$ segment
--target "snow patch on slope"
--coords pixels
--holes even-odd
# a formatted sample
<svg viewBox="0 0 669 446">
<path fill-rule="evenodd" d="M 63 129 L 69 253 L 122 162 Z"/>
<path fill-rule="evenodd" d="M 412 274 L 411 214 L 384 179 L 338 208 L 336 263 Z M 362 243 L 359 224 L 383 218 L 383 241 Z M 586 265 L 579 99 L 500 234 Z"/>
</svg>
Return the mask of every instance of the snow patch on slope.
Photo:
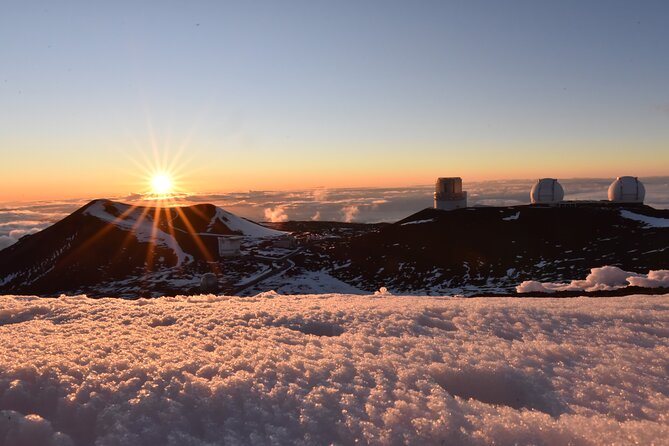
<svg viewBox="0 0 669 446">
<path fill-rule="evenodd" d="M 299 274 L 286 277 L 283 275 L 272 277 L 265 280 L 245 291 L 244 295 L 254 294 L 264 290 L 270 289 L 279 294 L 316 294 L 327 293 L 350 294 L 362 295 L 368 293 L 359 289 L 340 280 L 323 271 L 304 271 Z"/>
<path fill-rule="evenodd" d="M 520 216 L 520 211 L 519 211 L 514 214 L 510 216 L 502 218 L 503 221 L 511 221 L 518 220 L 518 219 Z"/>
<path fill-rule="evenodd" d="M 162 246 L 172 250 L 175 254 L 177 258 L 177 266 L 193 261 L 193 257 L 183 251 L 174 237 L 164 232 L 154 225 L 151 212 L 146 213 L 139 207 L 131 210 L 131 206 L 115 203 L 109 203 L 123 218 L 117 217 L 109 213 L 105 209 L 105 201 L 99 200 L 94 202 L 84 210 L 84 215 L 90 215 L 126 231 L 132 232 L 138 241 L 144 243 L 152 243 L 158 246 Z"/>
<path fill-rule="evenodd" d="M 285 232 L 279 231 L 264 227 L 258 224 L 242 218 L 217 207 L 215 216 L 212 219 L 208 228 L 212 228 L 217 220 L 220 221 L 233 231 L 240 231 L 244 236 L 260 238 L 278 237 L 288 234 Z"/>
<path fill-rule="evenodd" d="M 632 212 L 627 210 L 621 210 L 620 215 L 624 218 L 631 220 L 637 221 L 643 223 L 646 227 L 659 228 L 669 228 L 669 219 L 663 218 L 654 217 L 638 214 Z"/>
<path fill-rule="evenodd" d="M 403 223 L 401 224 L 402 226 L 411 225 L 422 224 L 435 222 L 436 220 L 435 218 L 431 218 L 429 219 L 417 220 Z"/>
</svg>

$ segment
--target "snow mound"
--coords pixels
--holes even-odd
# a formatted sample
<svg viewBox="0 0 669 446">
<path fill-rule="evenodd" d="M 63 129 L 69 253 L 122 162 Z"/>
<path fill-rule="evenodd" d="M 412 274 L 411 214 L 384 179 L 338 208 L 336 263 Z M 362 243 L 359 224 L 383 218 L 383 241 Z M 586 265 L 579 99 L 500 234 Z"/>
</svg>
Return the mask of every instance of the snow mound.
<svg viewBox="0 0 669 446">
<path fill-rule="evenodd" d="M 630 286 L 635 286 L 649 288 L 669 287 L 669 270 L 650 271 L 647 275 L 639 274 L 625 271 L 620 268 L 613 266 L 603 266 L 605 267 L 592 268 L 585 280 L 573 280 L 568 283 L 540 282 L 536 281 L 525 281 L 516 287 L 517 293 L 542 292 L 551 293 L 561 291 L 584 291 L 589 292 L 598 291 L 613 290 Z"/>
<path fill-rule="evenodd" d="M 592 299 L 534 299 L 492 298 L 462 299 L 445 297 L 324 295 L 284 296 L 272 293 L 245 298 L 208 295 L 131 301 L 61 296 L 58 300 L 0 295 L 0 444 L 102 445 L 325 444 L 659 444 L 669 437 L 669 399 L 666 372 L 669 362 L 669 295 Z"/>
<path fill-rule="evenodd" d="M 514 221 L 519 219 L 520 215 L 520 211 L 519 211 L 514 214 L 510 216 L 502 218 L 503 221 Z"/>
<path fill-rule="evenodd" d="M 73 446 L 74 444 L 70 437 L 60 432 L 55 432 L 48 421 L 36 414 L 25 415 L 11 410 L 0 410 L 0 439 L 0 443 L 4 445 L 17 445 L 66 446 Z"/>
</svg>

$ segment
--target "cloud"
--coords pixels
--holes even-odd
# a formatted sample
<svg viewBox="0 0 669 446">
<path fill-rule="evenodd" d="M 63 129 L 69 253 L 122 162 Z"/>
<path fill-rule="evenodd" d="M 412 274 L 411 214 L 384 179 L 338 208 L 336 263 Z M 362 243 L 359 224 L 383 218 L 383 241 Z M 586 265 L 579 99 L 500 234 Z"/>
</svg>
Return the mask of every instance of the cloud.
<svg viewBox="0 0 669 446">
<path fill-rule="evenodd" d="M 326 189 L 313 189 L 312 194 L 313 200 L 318 201 L 325 201 L 328 195 L 328 190 Z"/>
<path fill-rule="evenodd" d="M 312 221 L 318 221 L 322 218 L 321 217 L 320 211 L 316 211 L 316 212 L 311 218 Z"/>
<path fill-rule="evenodd" d="M 248 191 L 206 194 L 195 194 L 179 198 L 176 203 L 184 205 L 210 203 L 221 207 L 242 217 L 257 221 L 280 221 L 284 218 L 299 221 L 313 220 L 316 215 L 320 221 L 352 221 L 369 223 L 397 221 L 433 205 L 432 196 L 434 189 L 433 184 L 407 187 L 381 188 L 365 188 L 313 189 L 286 191 Z M 44 228 L 66 216 L 90 200 L 73 200 L 47 203 L 29 203 L 22 206 L 0 209 L 0 236 L 8 236 L 9 231 L 16 229 Z M 474 182 L 467 182 L 465 177 L 464 187 L 468 192 L 468 205 L 473 206 L 500 206 L 529 204 L 529 192 L 534 180 L 509 180 Z M 569 200 L 606 199 L 607 189 L 613 178 L 594 179 L 559 179 L 565 190 L 565 198 Z M 646 188 L 646 204 L 656 208 L 669 208 L 669 176 L 642 178 Z M 122 201 L 129 199 L 143 199 L 141 195 L 136 194 L 116 199 Z"/>
<path fill-rule="evenodd" d="M 285 212 L 284 208 L 280 206 L 273 208 L 267 208 L 264 210 L 265 220 L 272 222 L 283 222 L 288 221 L 289 217 Z"/>
<path fill-rule="evenodd" d="M 350 205 L 352 206 L 347 206 L 343 208 L 342 207 L 342 212 L 344 215 L 344 221 L 347 222 L 351 222 L 359 213 L 359 207 L 354 205 Z"/>
<path fill-rule="evenodd" d="M 590 273 L 586 276 L 585 280 L 573 280 L 568 283 L 540 282 L 536 281 L 524 281 L 515 289 L 519 293 L 541 292 L 550 293 L 562 291 L 584 291 L 588 292 L 619 289 L 629 286 L 635 286 L 648 288 L 665 287 L 669 287 L 669 270 L 652 270 L 646 275 L 629 272 L 625 271 L 618 267 L 612 266 L 605 266 L 598 268 L 592 268 Z"/>
<path fill-rule="evenodd" d="M 38 228 L 32 228 L 28 229 L 16 229 L 11 231 L 6 235 L 0 236 L 0 250 L 4 249 L 12 245 L 18 241 L 22 237 L 26 235 L 33 234 L 41 230 Z"/>
</svg>

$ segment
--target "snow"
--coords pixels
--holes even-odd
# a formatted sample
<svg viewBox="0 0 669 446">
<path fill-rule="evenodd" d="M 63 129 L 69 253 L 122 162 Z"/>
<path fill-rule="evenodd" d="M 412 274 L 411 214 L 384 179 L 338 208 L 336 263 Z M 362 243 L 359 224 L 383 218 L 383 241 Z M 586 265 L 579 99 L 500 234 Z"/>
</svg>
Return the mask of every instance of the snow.
<svg viewBox="0 0 669 446">
<path fill-rule="evenodd" d="M 327 444 L 618 444 L 662 444 L 669 435 L 669 386 L 665 375 L 669 364 L 669 295 L 614 298 L 535 299 L 328 295 L 280 296 L 271 292 L 248 298 L 224 297 L 212 295 L 138 300 L 90 299 L 83 296 L 54 298 L 0 296 L 0 444 L 102 445 Z"/>
<path fill-rule="evenodd" d="M 650 271 L 645 277 L 640 275 L 631 276 L 626 279 L 629 282 L 630 286 L 635 286 L 649 288 L 669 287 L 669 270 L 660 270 L 656 271 Z"/>
<path fill-rule="evenodd" d="M 284 236 L 288 233 L 264 227 L 260 225 L 230 213 L 218 207 L 215 215 L 210 223 L 209 227 L 213 227 L 216 220 L 220 220 L 224 224 L 233 231 L 239 231 L 245 236 L 259 238 L 277 237 Z"/>
<path fill-rule="evenodd" d="M 514 214 L 510 216 L 502 218 L 502 220 L 507 221 L 511 221 L 518 220 L 518 219 L 520 215 L 520 211 L 519 211 Z"/>
<path fill-rule="evenodd" d="M 434 222 L 437 221 L 433 218 L 429 219 L 426 219 L 413 221 L 407 222 L 400 224 L 403 226 L 408 225 L 412 225 L 428 223 Z"/>
<path fill-rule="evenodd" d="M 110 204 L 125 218 L 120 218 L 108 213 L 105 209 L 105 201 L 99 200 L 94 202 L 84 210 L 84 214 L 90 215 L 103 221 L 114 225 L 126 231 L 132 232 L 139 242 L 150 243 L 170 249 L 174 252 L 177 258 L 177 266 L 193 261 L 193 257 L 183 251 L 175 238 L 159 229 L 154 223 L 150 212 L 145 214 L 143 208 L 136 208 L 132 209 L 131 206 L 118 203 Z"/>
<path fill-rule="evenodd" d="M 669 287 L 669 270 L 649 271 L 647 275 L 640 274 L 625 271 L 618 267 L 612 266 L 603 266 L 605 267 L 592 268 L 590 274 L 583 280 L 573 280 L 568 283 L 561 283 L 530 281 L 525 281 L 515 288 L 518 293 L 541 292 L 550 293 L 560 291 L 589 291 L 612 290 L 622 288 L 629 286 L 635 286 L 648 288 Z"/>
<path fill-rule="evenodd" d="M 643 223 L 646 227 L 659 228 L 669 228 L 669 219 L 646 216 L 646 215 L 637 214 L 627 210 L 621 210 L 620 215 L 624 218 L 636 221 Z"/>
<path fill-rule="evenodd" d="M 286 278 L 285 274 L 268 278 L 255 286 L 244 292 L 245 295 L 258 293 L 264 289 L 270 289 L 279 294 L 315 294 L 326 293 L 367 294 L 367 293 L 332 276 L 324 271 L 304 271 Z M 246 284 L 252 280 L 245 280 Z"/>
</svg>

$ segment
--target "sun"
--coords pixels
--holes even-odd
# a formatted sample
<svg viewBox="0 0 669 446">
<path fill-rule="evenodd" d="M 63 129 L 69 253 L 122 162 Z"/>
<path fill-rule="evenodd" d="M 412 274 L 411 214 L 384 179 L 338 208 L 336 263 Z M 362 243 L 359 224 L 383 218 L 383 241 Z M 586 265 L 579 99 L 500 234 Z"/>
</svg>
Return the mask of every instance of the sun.
<svg viewBox="0 0 669 446">
<path fill-rule="evenodd" d="M 164 173 L 160 173 L 154 175 L 151 179 L 151 183 L 152 193 L 156 195 L 163 196 L 168 195 L 172 192 L 173 188 L 173 182 L 171 178 L 168 174 Z"/>
</svg>

